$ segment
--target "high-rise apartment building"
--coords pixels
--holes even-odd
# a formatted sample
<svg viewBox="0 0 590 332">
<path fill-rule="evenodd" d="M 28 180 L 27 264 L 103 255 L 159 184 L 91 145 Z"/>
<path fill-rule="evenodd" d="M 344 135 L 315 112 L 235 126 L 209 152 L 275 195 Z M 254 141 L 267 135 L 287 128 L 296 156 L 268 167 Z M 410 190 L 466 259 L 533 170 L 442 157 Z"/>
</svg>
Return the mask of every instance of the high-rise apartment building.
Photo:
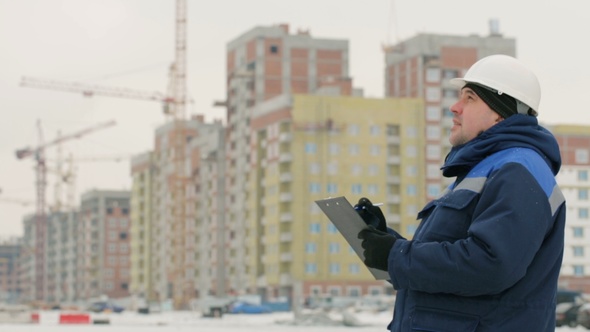
<svg viewBox="0 0 590 332">
<path fill-rule="evenodd" d="M 173 143 L 178 132 L 173 123 L 165 124 L 156 129 L 154 150 L 137 156 L 132 160 L 131 173 L 133 178 L 132 203 L 132 218 L 131 295 L 151 301 L 166 303 L 187 309 L 192 299 L 205 295 L 225 292 L 226 281 L 224 269 L 228 267 L 225 247 L 231 236 L 225 231 L 223 222 L 225 198 L 225 158 L 224 149 L 225 131 L 220 121 L 205 123 L 203 116 L 194 116 L 183 124 L 186 145 L 183 182 L 185 187 L 183 239 L 178 239 L 172 229 L 174 222 L 171 211 L 173 207 L 174 159 Z M 184 294 L 178 303 L 172 303 L 178 293 Z"/>
<path fill-rule="evenodd" d="M 129 297 L 130 267 L 130 221 L 129 217 L 130 201 L 130 191 L 102 190 L 91 190 L 82 194 L 78 221 L 74 237 L 76 241 L 76 291 L 78 299 L 92 299 L 105 295 L 111 298 Z"/>
<path fill-rule="evenodd" d="M 385 49 L 385 97 L 401 97 L 422 98 L 425 103 L 425 130 L 422 134 L 426 139 L 425 153 L 426 181 L 426 199 L 430 200 L 437 197 L 448 181 L 442 179 L 440 168 L 446 155 L 451 147 L 447 140 L 449 131 L 452 125 L 452 114 L 449 109 L 458 97 L 458 89 L 448 83 L 451 78 L 462 77 L 470 66 L 483 57 L 493 54 L 503 54 L 515 56 L 516 50 L 516 41 L 512 38 L 505 38 L 493 29 L 488 36 L 460 36 L 429 34 L 420 34 Z M 411 234 L 412 229 L 404 230 Z"/>
<path fill-rule="evenodd" d="M 565 288 L 582 290 L 590 293 L 590 166 L 590 126 L 574 125 L 555 125 L 549 127 L 557 139 L 561 150 L 562 164 L 557 180 L 566 200 L 567 210 L 567 218 L 565 232 L 565 241 L 564 256 L 560 276 L 560 284 Z"/>
<path fill-rule="evenodd" d="M 365 196 L 384 203 L 383 210 L 390 226 L 398 230 L 414 221 L 417 211 L 424 203 L 422 189 L 424 185 L 423 170 L 423 102 L 419 99 L 372 99 L 348 96 L 298 95 L 285 94 L 252 107 L 252 132 L 251 171 L 248 178 L 246 223 L 243 235 L 245 242 L 244 252 L 250 290 L 268 298 L 291 297 L 300 288 L 301 296 L 310 297 L 323 295 L 358 296 L 369 293 L 382 293 L 386 284 L 374 280 L 364 265 L 334 226 L 313 201 L 332 196 L 347 196 L 353 205 L 360 197 Z"/>
<path fill-rule="evenodd" d="M 55 211 L 50 213 L 46 216 L 47 224 L 47 248 L 46 252 L 47 270 L 47 286 L 45 302 L 49 304 L 60 304 L 73 303 L 76 299 L 75 287 L 77 250 L 76 245 L 77 212 L 72 210 L 67 211 Z"/>
<path fill-rule="evenodd" d="M 153 152 L 147 152 L 131 158 L 131 169 L 132 183 L 130 205 L 130 293 L 138 298 L 146 300 L 157 300 L 153 291 L 153 284 L 151 271 L 152 267 L 151 263 L 152 217 L 152 189 L 154 169 L 153 156 Z"/>
<path fill-rule="evenodd" d="M 16 238 L 8 238 L 6 239 L 0 239 L 0 303 L 5 303 L 14 304 L 18 303 L 22 290 L 19 278 L 20 266 L 20 259 L 22 248 L 21 240 Z"/>
<path fill-rule="evenodd" d="M 244 250 L 248 237 L 247 222 L 256 218 L 257 214 L 248 203 L 253 199 L 248 192 L 249 175 L 253 172 L 252 153 L 256 148 L 252 137 L 251 120 L 252 107 L 259 103 L 279 95 L 293 93 L 313 93 L 323 86 L 331 86 L 345 94 L 352 94 L 352 84 L 348 74 L 349 60 L 348 41 L 342 40 L 313 38 L 308 31 L 299 31 L 294 34 L 290 34 L 288 25 L 253 28 L 227 44 L 227 115 L 226 158 L 227 163 L 226 176 L 226 224 L 233 237 L 227 252 L 231 269 L 229 275 L 229 290 L 239 294 L 247 293 L 251 284 L 252 268 L 249 264 L 252 253 Z"/>
</svg>

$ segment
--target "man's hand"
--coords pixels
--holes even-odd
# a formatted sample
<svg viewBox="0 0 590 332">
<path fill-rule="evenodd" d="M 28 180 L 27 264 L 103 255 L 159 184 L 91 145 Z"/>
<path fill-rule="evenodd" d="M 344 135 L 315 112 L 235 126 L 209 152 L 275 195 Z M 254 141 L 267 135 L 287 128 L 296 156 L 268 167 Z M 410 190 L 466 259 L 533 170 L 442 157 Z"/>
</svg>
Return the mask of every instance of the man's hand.
<svg viewBox="0 0 590 332">
<path fill-rule="evenodd" d="M 387 232 L 387 227 L 385 218 L 380 208 L 376 206 L 366 197 L 362 197 L 354 207 L 354 208 L 361 217 L 366 224 L 375 228 L 383 232 Z"/>
<path fill-rule="evenodd" d="M 364 249 L 365 265 L 369 267 L 381 270 L 388 271 L 388 262 L 389 254 L 396 240 L 394 236 L 376 229 L 371 226 L 360 231 L 357 238 L 364 240 L 362 242 L 362 248 Z"/>
</svg>

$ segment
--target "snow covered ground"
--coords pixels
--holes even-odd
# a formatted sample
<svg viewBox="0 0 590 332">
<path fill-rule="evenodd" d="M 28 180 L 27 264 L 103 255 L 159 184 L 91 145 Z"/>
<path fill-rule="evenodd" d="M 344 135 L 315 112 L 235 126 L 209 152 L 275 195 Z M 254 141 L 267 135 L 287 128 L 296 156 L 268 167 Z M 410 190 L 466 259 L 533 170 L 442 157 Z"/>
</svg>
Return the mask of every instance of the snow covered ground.
<svg viewBox="0 0 590 332">
<path fill-rule="evenodd" d="M 232 332 L 236 331 L 245 332 L 283 331 L 328 332 L 349 332 L 353 331 L 366 332 L 384 332 L 391 317 L 389 312 L 375 313 L 359 313 L 355 312 L 322 314 L 305 314 L 298 325 L 294 325 L 294 313 L 280 313 L 253 315 L 240 314 L 234 315 L 227 314 L 220 318 L 202 318 L 199 314 L 188 312 L 172 312 L 144 315 L 129 313 L 102 315 L 92 315 L 93 320 L 100 319 L 108 319 L 109 325 L 58 325 L 56 321 L 47 320 L 39 324 L 0 324 L 0 331 L 21 332 L 65 332 L 70 331 L 99 332 L 190 332 Z M 563 327 L 555 329 L 559 332 L 575 332 L 590 331 L 580 327 L 574 328 Z M 344 326 L 343 321 L 353 326 Z"/>
</svg>

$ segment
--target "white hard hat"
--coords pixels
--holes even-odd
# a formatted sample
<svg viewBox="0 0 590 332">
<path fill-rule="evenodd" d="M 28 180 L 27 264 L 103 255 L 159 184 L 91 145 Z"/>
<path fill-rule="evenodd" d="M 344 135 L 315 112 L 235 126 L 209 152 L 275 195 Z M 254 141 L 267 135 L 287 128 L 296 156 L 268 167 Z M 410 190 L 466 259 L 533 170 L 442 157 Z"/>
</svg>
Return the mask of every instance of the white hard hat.
<svg viewBox="0 0 590 332">
<path fill-rule="evenodd" d="M 469 83 L 473 83 L 484 86 L 496 91 L 499 94 L 505 93 L 531 108 L 538 113 L 541 94 L 540 84 L 535 74 L 516 59 L 510 56 L 504 55 L 491 55 L 481 59 L 471 66 L 463 78 L 455 78 L 450 80 L 450 83 L 460 88 Z M 519 104 L 519 113 L 526 113 L 527 107 L 522 108 Z"/>
</svg>

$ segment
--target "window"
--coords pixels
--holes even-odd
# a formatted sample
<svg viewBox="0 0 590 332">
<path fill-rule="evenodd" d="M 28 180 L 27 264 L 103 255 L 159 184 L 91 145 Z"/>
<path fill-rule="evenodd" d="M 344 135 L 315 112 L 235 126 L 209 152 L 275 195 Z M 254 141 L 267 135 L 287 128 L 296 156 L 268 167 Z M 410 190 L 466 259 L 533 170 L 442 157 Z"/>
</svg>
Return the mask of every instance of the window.
<svg viewBox="0 0 590 332">
<path fill-rule="evenodd" d="M 378 165 L 376 165 L 372 164 L 374 165 L 369 165 L 367 170 L 369 175 L 374 176 L 378 174 L 378 169 L 379 169 Z"/>
<path fill-rule="evenodd" d="M 348 270 L 350 274 L 359 274 L 360 272 L 360 267 L 358 263 L 352 263 L 348 265 Z"/>
<path fill-rule="evenodd" d="M 350 286 L 346 288 L 348 289 L 347 290 L 348 296 L 353 297 L 358 297 L 361 295 L 360 292 L 360 287 L 356 286 Z"/>
<path fill-rule="evenodd" d="M 349 135 L 351 135 L 355 136 L 359 134 L 360 133 L 360 129 L 359 125 L 355 124 L 350 124 L 348 127 L 348 131 Z"/>
<path fill-rule="evenodd" d="M 406 186 L 406 194 L 409 196 L 416 196 L 417 193 L 417 189 L 416 185 L 411 184 Z"/>
<path fill-rule="evenodd" d="M 377 125 L 371 125 L 370 128 L 370 132 L 371 136 L 378 136 L 380 133 L 380 127 Z"/>
<path fill-rule="evenodd" d="M 321 188 L 319 183 L 310 183 L 309 186 L 309 192 L 313 194 L 317 194 L 321 192 Z"/>
<path fill-rule="evenodd" d="M 427 178 L 430 179 L 437 179 L 439 178 L 441 174 L 440 167 L 438 164 L 427 164 Z"/>
<path fill-rule="evenodd" d="M 331 234 L 335 234 L 339 232 L 338 231 L 334 224 L 330 223 L 327 226 L 327 232 Z"/>
<path fill-rule="evenodd" d="M 455 99 L 458 98 L 458 94 L 459 90 L 455 89 L 444 89 L 443 92 L 443 96 L 446 98 L 451 98 Z"/>
<path fill-rule="evenodd" d="M 310 163 L 309 166 L 309 170 L 310 174 L 319 174 L 321 168 L 320 167 L 319 163 Z"/>
<path fill-rule="evenodd" d="M 573 251 L 573 256 L 576 257 L 584 257 L 584 247 L 580 246 L 574 246 L 572 247 Z"/>
<path fill-rule="evenodd" d="M 427 106 L 426 109 L 426 120 L 431 121 L 439 121 L 441 118 L 441 112 L 439 107 L 437 106 Z"/>
<path fill-rule="evenodd" d="M 429 197 L 437 197 L 440 193 L 440 186 L 437 184 L 428 184 L 427 187 L 427 192 Z"/>
<path fill-rule="evenodd" d="M 340 296 L 341 294 L 341 287 L 339 286 L 329 286 L 328 289 L 328 293 L 332 296 Z"/>
<path fill-rule="evenodd" d="M 380 146 L 378 145 L 371 145 L 370 148 L 370 154 L 373 156 L 379 156 L 380 154 Z"/>
<path fill-rule="evenodd" d="M 413 177 L 417 176 L 418 172 L 418 170 L 417 166 L 413 165 L 409 165 L 411 166 L 407 166 L 405 170 L 406 171 L 406 175 L 409 176 Z"/>
<path fill-rule="evenodd" d="M 583 228 L 581 227 L 573 227 L 572 230 L 574 239 L 575 238 L 580 238 L 584 236 Z"/>
<path fill-rule="evenodd" d="M 305 152 L 308 154 L 315 154 L 317 150 L 317 147 L 315 143 L 306 143 L 305 146 Z"/>
<path fill-rule="evenodd" d="M 575 162 L 579 164 L 585 164 L 589 162 L 590 161 L 589 150 L 585 149 L 576 149 L 575 152 Z"/>
<path fill-rule="evenodd" d="M 339 253 L 340 249 L 340 244 L 335 242 L 331 242 L 330 244 L 329 242 L 329 253 L 334 254 Z"/>
<path fill-rule="evenodd" d="M 440 82 L 441 78 L 441 73 L 439 68 L 427 68 L 426 71 L 426 81 L 430 83 L 436 83 Z"/>
<path fill-rule="evenodd" d="M 270 53 L 274 54 L 278 54 L 279 50 L 279 47 L 276 45 L 271 45 L 269 49 L 270 51 Z"/>
<path fill-rule="evenodd" d="M 438 145 L 428 144 L 426 148 L 427 159 L 434 160 L 440 160 L 441 156 L 441 149 L 440 145 Z"/>
<path fill-rule="evenodd" d="M 317 264 L 313 263 L 306 263 L 305 266 L 305 273 L 308 274 L 313 274 L 317 273 Z"/>
<path fill-rule="evenodd" d="M 367 187 L 367 194 L 371 195 L 375 195 L 378 194 L 378 185 L 376 184 L 368 184 Z"/>
<path fill-rule="evenodd" d="M 354 156 L 359 154 L 360 149 L 358 144 L 350 144 L 349 147 L 349 154 Z"/>
<path fill-rule="evenodd" d="M 338 185 L 334 183 L 328 183 L 326 189 L 326 190 L 328 194 L 333 194 L 337 193 L 338 189 Z"/>
<path fill-rule="evenodd" d="M 329 151 L 331 155 L 338 155 L 340 151 L 340 147 L 339 144 L 334 143 L 330 143 L 329 147 Z"/>
<path fill-rule="evenodd" d="M 588 189 L 578 189 L 578 199 L 581 200 L 588 200 Z"/>
<path fill-rule="evenodd" d="M 579 170 L 578 173 L 578 180 L 581 181 L 588 181 L 588 171 L 586 170 Z"/>
<path fill-rule="evenodd" d="M 313 234 L 319 234 L 321 230 L 320 224 L 318 223 L 311 223 L 310 226 L 310 233 Z"/>
<path fill-rule="evenodd" d="M 362 185 L 360 184 L 353 184 L 351 187 L 351 193 L 354 194 L 361 194 L 362 192 Z"/>
<path fill-rule="evenodd" d="M 433 125 L 429 125 L 428 127 L 427 125 L 426 136 L 428 140 L 436 140 L 440 139 L 441 135 L 441 128 L 438 126 Z"/>
<path fill-rule="evenodd" d="M 406 129 L 406 136 L 409 138 L 416 138 L 417 136 L 417 128 L 413 126 L 408 126 L 404 129 Z"/>
<path fill-rule="evenodd" d="M 414 146 L 407 146 L 406 149 L 406 153 L 407 157 L 414 158 L 417 156 L 417 148 Z"/>
<path fill-rule="evenodd" d="M 362 171 L 362 166 L 358 164 L 353 164 L 351 167 L 351 171 L 352 175 L 360 175 Z"/>
<path fill-rule="evenodd" d="M 579 208 L 578 213 L 578 218 L 583 219 L 588 219 L 589 217 L 589 209 L 587 208 Z"/>
<path fill-rule="evenodd" d="M 309 254 L 313 254 L 317 252 L 317 245 L 315 243 L 307 242 L 305 246 L 305 252 Z"/>
<path fill-rule="evenodd" d="M 573 268 L 573 274 L 576 276 L 583 276 L 584 274 L 584 266 L 580 265 L 574 265 Z"/>
<path fill-rule="evenodd" d="M 427 87 L 426 90 L 426 101 L 431 102 L 439 102 L 441 98 L 441 93 L 440 88 L 436 87 Z"/>
<path fill-rule="evenodd" d="M 387 127 L 387 136 L 399 136 L 400 131 L 399 126 L 400 125 L 396 125 L 388 124 Z"/>
<path fill-rule="evenodd" d="M 336 161 L 332 161 L 334 162 L 329 162 L 327 165 L 327 173 L 330 175 L 336 175 L 338 172 L 338 165 Z"/>
</svg>

